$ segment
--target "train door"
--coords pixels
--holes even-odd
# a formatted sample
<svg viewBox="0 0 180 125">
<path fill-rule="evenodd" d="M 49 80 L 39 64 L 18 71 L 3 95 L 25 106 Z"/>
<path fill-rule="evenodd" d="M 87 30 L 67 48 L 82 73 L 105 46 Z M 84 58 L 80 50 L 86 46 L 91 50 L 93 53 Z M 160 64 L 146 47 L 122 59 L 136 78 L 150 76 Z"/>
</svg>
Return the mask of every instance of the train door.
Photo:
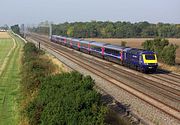
<svg viewBox="0 0 180 125">
<path fill-rule="evenodd" d="M 102 56 L 104 56 L 104 52 L 105 48 L 103 47 L 102 46 L 101 51 Z"/>
<path fill-rule="evenodd" d="M 143 56 L 139 55 L 139 64 L 143 63 L 142 62 L 142 57 Z"/>
<path fill-rule="evenodd" d="M 124 60 L 126 60 L 126 52 L 124 52 Z"/>
</svg>

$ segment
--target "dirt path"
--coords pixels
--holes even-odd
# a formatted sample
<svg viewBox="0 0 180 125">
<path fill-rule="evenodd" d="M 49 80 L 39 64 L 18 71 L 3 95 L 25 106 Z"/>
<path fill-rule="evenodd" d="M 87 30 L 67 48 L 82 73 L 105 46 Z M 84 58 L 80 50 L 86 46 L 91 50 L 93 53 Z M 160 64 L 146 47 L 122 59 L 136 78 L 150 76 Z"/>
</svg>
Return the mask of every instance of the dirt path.
<svg viewBox="0 0 180 125">
<path fill-rule="evenodd" d="M 9 52 L 4 61 L 2 66 L 1 66 L 0 83 L 0 125 L 14 125 L 18 124 L 19 117 L 18 108 L 18 101 L 20 93 L 19 91 L 20 75 L 20 60 L 22 44 L 21 42 L 15 39 L 14 39 L 11 41 L 15 44 L 14 45 Z"/>
<path fill-rule="evenodd" d="M 13 44 L 13 46 L 8 53 L 4 59 L 2 66 L 0 68 L 0 77 L 5 68 L 9 59 L 11 53 L 12 53 L 16 46 L 16 42 L 14 38 L 12 38 Z"/>
</svg>

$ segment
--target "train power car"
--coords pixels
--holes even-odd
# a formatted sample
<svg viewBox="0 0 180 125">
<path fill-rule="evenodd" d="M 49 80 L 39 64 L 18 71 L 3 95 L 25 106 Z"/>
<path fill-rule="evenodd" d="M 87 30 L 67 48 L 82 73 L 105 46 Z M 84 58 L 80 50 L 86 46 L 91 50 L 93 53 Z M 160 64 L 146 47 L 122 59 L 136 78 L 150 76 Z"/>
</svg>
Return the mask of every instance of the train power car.
<svg viewBox="0 0 180 125">
<path fill-rule="evenodd" d="M 57 40 L 56 43 L 61 44 L 63 43 L 61 42 L 65 41 L 63 40 L 67 38 L 61 36 L 57 36 Z"/>
<path fill-rule="evenodd" d="M 59 44 L 64 45 L 64 41 L 66 41 L 66 37 L 54 35 L 52 35 L 50 39 L 51 39 L 51 41 Z"/>
<path fill-rule="evenodd" d="M 51 36 L 51 41 L 60 44 L 65 45 L 74 49 L 93 55 L 97 57 L 103 58 L 106 60 L 114 62 L 128 67 L 133 68 L 140 71 L 145 72 L 155 72 L 158 66 L 156 53 L 150 51 L 134 48 L 118 46 L 119 45 L 114 45 L 101 42 L 89 41 L 80 39 L 70 38 L 54 35 Z"/>
<path fill-rule="evenodd" d="M 58 40 L 58 36 L 56 35 L 52 35 L 50 38 L 51 41 L 53 42 L 57 42 Z"/>
<path fill-rule="evenodd" d="M 143 72 L 155 72 L 157 68 L 158 65 L 157 60 L 156 54 L 154 52 L 150 51 L 143 50 L 135 48 L 125 48 L 123 51 L 123 64 L 129 67 L 130 67 L 134 68 Z"/>
</svg>

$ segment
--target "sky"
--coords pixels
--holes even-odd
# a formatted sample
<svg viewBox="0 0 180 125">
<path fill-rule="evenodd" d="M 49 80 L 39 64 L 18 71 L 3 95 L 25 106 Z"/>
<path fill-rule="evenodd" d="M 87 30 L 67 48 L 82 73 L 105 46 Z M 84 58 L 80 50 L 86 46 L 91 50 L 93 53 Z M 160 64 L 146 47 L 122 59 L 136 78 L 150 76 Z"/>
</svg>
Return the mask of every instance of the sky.
<svg viewBox="0 0 180 125">
<path fill-rule="evenodd" d="M 37 24 L 43 21 L 47 20 L 54 23 L 58 23 L 71 22 L 80 21 L 82 22 L 95 20 L 98 21 L 128 21 L 133 23 L 136 22 L 147 21 L 151 23 L 156 23 L 160 22 L 169 23 L 180 23 L 180 0 L 0 0 L 0 26 L 6 24 L 10 25 L 17 24 Z"/>
</svg>

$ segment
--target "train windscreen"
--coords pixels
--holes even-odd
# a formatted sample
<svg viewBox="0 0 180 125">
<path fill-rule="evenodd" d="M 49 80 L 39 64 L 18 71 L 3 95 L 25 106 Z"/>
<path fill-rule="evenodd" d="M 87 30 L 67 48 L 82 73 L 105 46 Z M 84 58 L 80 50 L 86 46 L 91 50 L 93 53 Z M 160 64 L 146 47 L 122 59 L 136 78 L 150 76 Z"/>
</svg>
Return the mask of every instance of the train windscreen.
<svg viewBox="0 0 180 125">
<path fill-rule="evenodd" d="M 155 60 L 155 55 L 148 54 L 146 55 L 145 56 L 146 60 Z"/>
</svg>

